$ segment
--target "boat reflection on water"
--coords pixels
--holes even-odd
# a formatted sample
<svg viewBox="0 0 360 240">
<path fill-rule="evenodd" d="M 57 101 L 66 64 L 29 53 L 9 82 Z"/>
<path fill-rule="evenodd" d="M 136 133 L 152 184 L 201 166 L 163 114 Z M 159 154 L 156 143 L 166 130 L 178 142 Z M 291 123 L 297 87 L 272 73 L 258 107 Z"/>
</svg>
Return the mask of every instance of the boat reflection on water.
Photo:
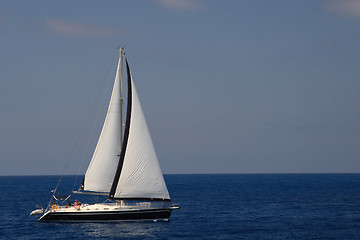
<svg viewBox="0 0 360 240">
<path fill-rule="evenodd" d="M 163 221 L 162 224 L 160 221 L 155 225 L 152 220 L 148 222 L 130 222 L 106 223 L 92 223 L 74 224 L 79 226 L 84 234 L 92 238 L 104 238 L 131 239 L 155 238 L 159 232 L 163 232 L 163 235 L 168 229 L 168 223 Z"/>
</svg>

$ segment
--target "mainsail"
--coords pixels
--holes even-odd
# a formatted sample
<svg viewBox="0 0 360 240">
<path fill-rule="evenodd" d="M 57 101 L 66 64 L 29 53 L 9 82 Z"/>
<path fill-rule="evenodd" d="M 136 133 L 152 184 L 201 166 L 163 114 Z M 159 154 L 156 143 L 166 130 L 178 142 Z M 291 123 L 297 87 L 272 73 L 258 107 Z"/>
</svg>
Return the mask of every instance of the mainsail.
<svg viewBox="0 0 360 240">
<path fill-rule="evenodd" d="M 90 163 L 86 172 L 83 185 L 83 190 L 87 191 L 107 193 L 109 192 L 113 182 L 115 173 L 114 169 L 116 169 L 118 164 L 120 154 L 121 142 L 121 128 L 122 130 L 121 121 L 121 82 L 123 67 L 123 50 L 121 47 L 120 51 L 120 55 L 115 78 L 113 89 L 107 113 L 103 127 Z"/>
<path fill-rule="evenodd" d="M 123 53 L 121 48 L 119 61 L 112 94 L 107 114 L 101 134 L 91 161 L 86 173 L 83 186 L 83 190 L 101 193 L 108 193 L 110 199 L 118 199 L 159 200 L 170 201 L 170 197 L 162 174 L 140 103 L 130 71 L 127 60 L 126 63 L 128 88 L 127 101 L 127 112 L 124 137 L 122 142 L 121 109 L 122 96 L 120 87 L 122 75 Z"/>
</svg>

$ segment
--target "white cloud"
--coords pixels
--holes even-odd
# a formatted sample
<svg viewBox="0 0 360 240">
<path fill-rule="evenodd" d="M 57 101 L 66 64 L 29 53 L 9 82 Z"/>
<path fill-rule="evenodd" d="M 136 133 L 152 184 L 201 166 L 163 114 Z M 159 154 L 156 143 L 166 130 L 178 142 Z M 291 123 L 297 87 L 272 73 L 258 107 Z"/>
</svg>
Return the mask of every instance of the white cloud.
<svg viewBox="0 0 360 240">
<path fill-rule="evenodd" d="M 360 0 L 329 0 L 325 5 L 326 8 L 330 11 L 343 16 L 350 17 L 360 17 Z"/>
<path fill-rule="evenodd" d="M 201 8 L 202 7 L 200 3 L 198 1 L 196 2 L 193 0 L 156 0 L 156 2 L 163 6 L 168 8 L 171 9 L 187 11 L 190 10 L 196 10 Z"/>
<path fill-rule="evenodd" d="M 68 21 L 65 21 L 57 19 L 46 19 L 44 23 L 47 30 L 54 33 L 62 35 L 77 36 L 110 36 L 126 34 L 128 32 L 127 31 L 95 25 L 77 23 Z"/>
</svg>

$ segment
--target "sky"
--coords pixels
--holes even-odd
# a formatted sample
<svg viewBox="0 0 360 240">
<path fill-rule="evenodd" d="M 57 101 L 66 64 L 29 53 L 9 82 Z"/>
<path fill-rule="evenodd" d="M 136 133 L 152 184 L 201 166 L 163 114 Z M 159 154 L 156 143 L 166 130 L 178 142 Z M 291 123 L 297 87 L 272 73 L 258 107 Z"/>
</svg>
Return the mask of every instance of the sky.
<svg viewBox="0 0 360 240">
<path fill-rule="evenodd" d="M 110 92 L 118 47 L 125 46 L 126 53 L 163 173 L 168 174 L 199 173 L 360 173 L 360 0 L 272 0 L 223 0 L 179 0 L 99 1 L 89 0 L 67 1 L 38 0 L 34 1 L 0 0 L 0 175 L 27 175 L 84 174 L 100 132 Z"/>
</svg>

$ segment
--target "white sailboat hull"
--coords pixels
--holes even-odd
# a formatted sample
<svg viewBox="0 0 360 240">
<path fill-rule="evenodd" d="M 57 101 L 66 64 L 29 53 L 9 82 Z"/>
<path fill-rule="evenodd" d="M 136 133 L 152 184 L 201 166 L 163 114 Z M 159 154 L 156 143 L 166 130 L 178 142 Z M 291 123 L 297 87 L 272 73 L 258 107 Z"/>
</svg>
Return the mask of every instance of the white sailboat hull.
<svg viewBox="0 0 360 240">
<path fill-rule="evenodd" d="M 83 205 L 80 207 L 68 207 L 62 206 L 55 210 L 50 210 L 46 211 L 39 221 L 118 221 L 151 220 L 168 220 L 173 209 L 178 208 L 173 206 L 163 207 L 159 207 L 151 206 L 151 204 L 147 204 L 130 206 L 123 206 L 117 203 L 115 204 L 104 203 L 102 204 Z"/>
</svg>

